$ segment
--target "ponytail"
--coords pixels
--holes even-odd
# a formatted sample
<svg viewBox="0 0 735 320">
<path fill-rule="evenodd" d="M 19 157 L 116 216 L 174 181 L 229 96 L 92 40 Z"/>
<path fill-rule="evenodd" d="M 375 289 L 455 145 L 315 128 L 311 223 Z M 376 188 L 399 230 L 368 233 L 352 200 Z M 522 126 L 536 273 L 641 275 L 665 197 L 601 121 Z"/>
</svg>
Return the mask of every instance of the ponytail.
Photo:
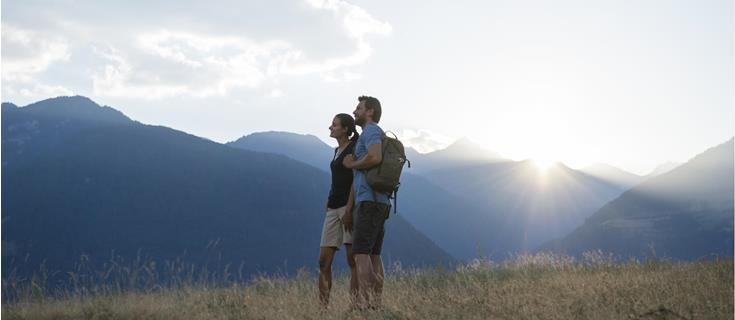
<svg viewBox="0 0 735 320">
<path fill-rule="evenodd" d="M 351 142 L 356 142 L 360 135 L 357 133 L 356 126 L 354 118 L 350 115 L 345 113 L 340 113 L 335 116 L 339 121 L 341 126 L 347 130 L 348 136 Z"/>
<path fill-rule="evenodd" d="M 357 141 L 360 135 L 359 134 L 356 130 L 356 128 L 354 125 L 352 128 L 352 138 L 351 136 L 350 141 L 355 142 Z"/>
</svg>

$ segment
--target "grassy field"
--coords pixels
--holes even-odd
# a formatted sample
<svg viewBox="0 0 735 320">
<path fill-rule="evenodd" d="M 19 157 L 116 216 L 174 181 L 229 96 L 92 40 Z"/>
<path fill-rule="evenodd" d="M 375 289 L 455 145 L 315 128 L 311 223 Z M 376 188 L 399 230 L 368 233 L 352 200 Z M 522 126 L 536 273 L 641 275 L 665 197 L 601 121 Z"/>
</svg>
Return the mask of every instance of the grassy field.
<svg viewBox="0 0 735 320">
<path fill-rule="evenodd" d="M 255 278 L 244 286 L 233 283 L 229 286 L 216 288 L 206 283 L 184 284 L 174 289 L 157 287 L 144 291 L 89 294 L 77 294 L 78 290 L 70 289 L 63 297 L 51 298 L 34 291 L 32 286 L 21 290 L 18 301 L 2 305 L 2 319 L 733 319 L 733 259 L 687 263 L 678 263 L 657 261 L 616 263 L 600 254 L 589 254 L 583 259 L 538 254 L 522 256 L 500 264 L 481 260 L 450 270 L 404 270 L 397 266 L 392 266 L 385 283 L 383 308 L 376 310 L 365 311 L 349 310 L 348 279 L 339 276 L 334 283 L 330 307 L 325 310 L 318 303 L 315 275 L 304 271 L 291 278 L 265 277 Z"/>
</svg>

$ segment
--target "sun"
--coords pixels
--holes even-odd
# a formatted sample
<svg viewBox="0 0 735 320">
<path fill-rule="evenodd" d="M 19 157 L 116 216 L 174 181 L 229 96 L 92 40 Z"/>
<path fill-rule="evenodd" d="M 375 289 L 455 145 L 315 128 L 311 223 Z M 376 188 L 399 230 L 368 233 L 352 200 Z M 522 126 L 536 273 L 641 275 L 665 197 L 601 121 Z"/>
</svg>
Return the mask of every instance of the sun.
<svg viewBox="0 0 735 320">
<path fill-rule="evenodd" d="M 534 164 L 540 172 L 545 172 L 550 168 L 555 165 L 557 161 L 551 158 L 545 157 L 533 157 L 532 160 Z"/>
</svg>

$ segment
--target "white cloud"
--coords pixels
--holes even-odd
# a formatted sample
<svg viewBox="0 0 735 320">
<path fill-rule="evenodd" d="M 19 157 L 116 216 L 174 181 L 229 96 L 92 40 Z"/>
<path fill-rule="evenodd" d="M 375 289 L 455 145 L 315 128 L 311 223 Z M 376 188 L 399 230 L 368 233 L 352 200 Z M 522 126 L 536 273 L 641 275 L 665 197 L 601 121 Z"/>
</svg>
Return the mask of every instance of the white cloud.
<svg viewBox="0 0 735 320">
<path fill-rule="evenodd" d="M 327 82 L 346 82 L 358 80 L 362 79 L 363 75 L 359 73 L 349 72 L 350 71 L 346 71 L 340 74 L 328 73 L 322 75 L 323 80 Z"/>
<path fill-rule="evenodd" d="M 363 40 L 364 35 L 373 34 L 387 35 L 391 33 L 392 28 L 389 23 L 380 21 L 376 19 L 365 10 L 357 6 L 351 4 L 345 1 L 333 0 L 305 0 L 311 5 L 316 8 L 332 11 L 335 16 L 342 20 L 344 26 L 352 38 Z"/>
<path fill-rule="evenodd" d="M 258 89 L 267 81 L 277 82 L 280 77 L 319 74 L 328 82 L 358 81 L 362 76 L 356 72 L 338 71 L 344 67 L 359 65 L 367 60 L 373 50 L 363 36 L 371 33 L 386 34 L 390 32 L 390 25 L 376 20 L 361 8 L 342 2 L 315 7 L 329 9 L 342 20 L 346 32 L 355 42 L 356 49 L 350 55 L 320 59 L 311 59 L 307 53 L 286 40 L 255 41 L 244 36 L 226 36 L 167 30 L 144 33 L 137 36 L 135 45 L 128 50 L 137 50 L 141 60 L 161 60 L 151 65 L 161 68 L 176 68 L 176 72 L 153 72 L 156 76 L 146 78 L 141 70 L 150 71 L 126 59 L 122 59 L 119 55 L 102 54 L 115 64 L 103 66 L 93 77 L 95 93 L 110 96 L 124 96 L 133 93 L 152 99 L 182 94 L 188 94 L 196 97 L 225 96 L 232 90 L 237 88 Z M 282 91 L 275 95 L 271 92 L 266 95 L 271 97 L 284 95 Z"/>
<path fill-rule="evenodd" d="M 140 11 L 140 5 L 100 5 L 94 1 L 82 0 L 73 6 L 63 1 L 45 6 L 35 2 L 14 4 L 10 9 L 9 22 L 21 25 L 24 29 L 3 24 L 3 82 L 15 81 L 15 91 L 3 90 L 11 99 L 23 89 L 27 92 L 43 92 L 36 78 L 45 74 L 53 64 L 62 61 L 70 65 L 65 69 L 85 74 L 89 87 L 72 89 L 109 97 L 134 97 L 151 100 L 176 96 L 205 97 L 227 97 L 235 91 L 267 97 L 275 96 L 269 88 L 278 87 L 278 96 L 283 95 L 279 83 L 287 78 L 313 76 L 326 81 L 342 82 L 359 80 L 361 75 L 344 69 L 365 63 L 373 50 L 366 38 L 370 35 L 388 35 L 391 31 L 390 24 L 376 19 L 363 9 L 344 1 L 325 1 L 284 0 L 272 2 L 267 6 L 235 1 L 226 5 L 212 6 L 193 1 L 180 3 L 181 9 L 174 12 L 165 4 L 153 4 Z M 246 17 L 237 17 L 231 12 L 246 12 Z M 85 12 L 72 11 L 71 7 L 83 7 Z M 66 78 L 57 73 L 51 78 Z M 17 81 L 26 81 L 25 87 Z M 77 58 L 71 56 L 72 50 Z"/>
<path fill-rule="evenodd" d="M 26 97 L 31 98 L 45 97 L 64 96 L 70 96 L 74 93 L 69 89 L 63 86 L 51 86 L 39 84 L 30 89 L 25 88 L 20 90 L 20 94 Z"/>
<path fill-rule="evenodd" d="M 69 47 L 68 43 L 63 39 L 6 24 L 2 24 L 2 45 L 3 49 L 2 58 L 3 62 L 2 79 L 5 81 L 11 81 L 32 82 L 34 76 L 39 73 L 44 71 L 53 63 L 59 61 L 66 61 L 70 58 Z"/>
<path fill-rule="evenodd" d="M 132 92 L 137 92 L 147 98 L 153 99 L 176 95 L 185 94 L 197 97 L 223 96 L 235 88 L 256 88 L 266 80 L 264 61 L 288 45 L 278 41 L 256 43 L 245 38 L 235 37 L 209 36 L 190 33 L 163 30 L 163 31 L 142 34 L 137 37 L 137 46 L 131 49 L 140 49 L 134 53 L 138 61 L 123 57 L 123 53 L 118 49 L 96 52 L 111 62 L 93 75 L 95 93 L 113 96 L 125 96 Z M 146 68 L 146 64 L 161 68 L 152 70 Z"/>
<path fill-rule="evenodd" d="M 315 62 L 295 64 L 285 69 L 286 73 L 299 74 L 317 72 L 325 73 L 333 71 L 342 67 L 358 65 L 366 61 L 370 56 L 373 50 L 369 43 L 365 38 L 367 35 L 374 34 L 387 36 L 392 32 L 392 28 L 389 23 L 377 20 L 365 10 L 357 6 L 351 4 L 345 1 L 333 0 L 305 0 L 311 5 L 316 8 L 331 11 L 334 17 L 340 21 L 348 36 L 354 40 L 356 48 L 351 55 L 342 57 L 332 58 L 319 62 Z M 341 79 L 332 75 L 323 76 L 326 81 L 348 81 L 360 79 L 360 77 L 349 76 L 347 71 Z M 299 61 L 300 55 L 292 57 L 295 61 Z"/>
<path fill-rule="evenodd" d="M 279 89 L 274 89 L 270 91 L 269 97 L 274 98 L 278 98 L 283 96 L 284 94 L 284 92 Z"/>
<path fill-rule="evenodd" d="M 38 83 L 25 83 L 19 88 L 11 82 L 12 83 L 3 83 L 3 95 L 17 96 L 25 98 L 26 101 L 35 101 L 50 97 L 63 96 L 69 96 L 74 95 L 73 91 L 66 87 L 57 85 L 46 85 Z"/>
<path fill-rule="evenodd" d="M 67 41 L 60 37 L 56 37 L 3 23 L 2 28 L 2 93 L 4 97 L 18 97 L 24 100 L 37 100 L 53 96 L 66 95 L 73 95 L 72 90 L 63 86 L 45 84 L 38 80 L 38 76 L 47 70 L 53 63 L 67 61 L 71 58 L 70 47 Z"/>
<path fill-rule="evenodd" d="M 171 85 L 156 83 L 158 79 L 154 76 L 138 75 L 133 75 L 133 69 L 128 61 L 120 51 L 112 47 L 102 48 L 94 47 L 94 52 L 100 56 L 107 60 L 107 64 L 100 66 L 99 70 L 92 75 L 93 89 L 95 95 L 106 96 L 131 96 L 152 99 L 180 94 L 184 93 L 187 87 L 179 85 Z"/>
<path fill-rule="evenodd" d="M 455 139 L 435 132 L 431 130 L 423 129 L 404 129 L 397 132 L 399 138 L 406 147 L 411 147 L 422 153 L 427 153 L 445 148 L 451 144 Z"/>
</svg>

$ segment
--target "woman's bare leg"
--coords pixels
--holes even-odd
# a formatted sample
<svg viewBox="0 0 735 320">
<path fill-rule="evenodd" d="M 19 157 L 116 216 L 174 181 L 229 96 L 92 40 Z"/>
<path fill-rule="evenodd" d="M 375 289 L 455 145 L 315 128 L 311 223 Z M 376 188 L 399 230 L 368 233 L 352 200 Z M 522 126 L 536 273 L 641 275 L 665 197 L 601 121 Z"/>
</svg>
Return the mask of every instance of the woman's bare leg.
<svg viewBox="0 0 735 320">
<path fill-rule="evenodd" d="M 333 259 L 337 248 L 331 247 L 320 247 L 319 264 L 319 275 L 318 284 L 320 301 L 325 308 L 329 302 L 329 297 L 331 289 L 332 283 L 332 265 Z"/>
</svg>

